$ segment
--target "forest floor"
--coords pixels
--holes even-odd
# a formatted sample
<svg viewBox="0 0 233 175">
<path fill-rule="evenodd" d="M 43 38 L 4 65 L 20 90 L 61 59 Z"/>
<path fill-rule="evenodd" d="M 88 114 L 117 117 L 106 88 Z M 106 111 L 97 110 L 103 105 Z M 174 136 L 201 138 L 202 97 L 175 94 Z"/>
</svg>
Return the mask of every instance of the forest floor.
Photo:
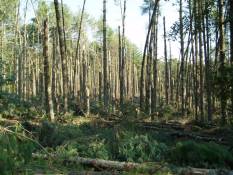
<svg viewBox="0 0 233 175">
<path fill-rule="evenodd" d="M 59 122 L 53 124 L 40 117 L 30 117 L 32 108 L 24 113 L 15 110 L 10 111 L 4 107 L 5 111 L 1 111 L 0 124 L 1 128 L 1 132 L 16 131 L 20 133 L 17 137 L 21 145 L 22 137 L 33 141 L 32 157 L 19 166 L 15 165 L 15 170 L 13 174 L 35 174 L 39 175 L 52 174 L 67 174 L 71 175 L 92 174 L 178 174 L 228 174 L 232 173 L 233 165 L 233 153 L 232 149 L 233 143 L 233 130 L 231 126 L 220 127 L 216 125 L 202 125 L 186 119 L 187 118 L 159 119 L 152 121 L 148 119 L 120 118 L 116 116 L 108 117 L 104 117 L 97 115 L 91 115 L 88 117 L 68 116 L 59 118 Z M 0 170 L 3 158 L 0 155 Z M 132 162 L 132 164 L 124 164 L 124 162 Z M 23 106 L 21 111 L 25 111 Z M 9 146 L 12 147 L 14 143 Z M 24 149 L 25 152 L 29 151 Z"/>
</svg>

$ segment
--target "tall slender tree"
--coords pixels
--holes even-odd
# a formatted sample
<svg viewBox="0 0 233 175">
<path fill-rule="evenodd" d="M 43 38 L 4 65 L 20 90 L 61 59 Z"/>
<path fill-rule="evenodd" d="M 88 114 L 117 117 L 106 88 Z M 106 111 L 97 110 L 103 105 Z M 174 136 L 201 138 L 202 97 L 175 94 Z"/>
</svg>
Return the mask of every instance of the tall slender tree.
<svg viewBox="0 0 233 175">
<path fill-rule="evenodd" d="M 104 97 L 104 105 L 106 109 L 108 105 L 108 94 L 109 96 L 108 91 L 108 66 L 107 49 L 107 35 L 106 18 L 106 6 L 107 0 L 103 0 L 103 73 L 104 87 L 103 91 Z"/>
<path fill-rule="evenodd" d="M 64 112 L 66 113 L 68 110 L 68 79 L 67 64 L 65 48 L 65 43 L 63 34 L 61 14 L 59 7 L 59 5 L 58 0 L 54 0 L 54 3 L 56 15 L 57 28 L 59 36 L 60 51 L 62 64 L 62 81 L 63 89 L 64 107 Z"/>
<path fill-rule="evenodd" d="M 183 116 L 184 114 L 185 106 L 184 89 L 184 79 L 185 75 L 184 64 L 184 56 L 185 58 L 184 51 L 184 37 L 183 20 L 183 0 L 180 0 L 179 3 L 179 12 L 180 28 L 180 43 L 181 47 L 180 51 L 181 61 L 180 72 L 181 82 L 180 87 L 181 85 L 181 109 Z"/>
<path fill-rule="evenodd" d="M 44 33 L 43 42 L 43 47 L 44 65 L 44 77 L 45 95 L 45 102 L 46 112 L 49 116 L 52 122 L 56 121 L 55 120 L 53 106 L 53 101 L 51 87 L 50 67 L 49 60 L 49 55 L 48 46 L 49 42 L 48 35 L 49 35 L 48 28 L 48 19 L 45 19 L 44 22 L 44 30 L 43 35 Z"/>
<path fill-rule="evenodd" d="M 233 69 L 233 1 L 231 0 L 229 0 L 230 9 L 229 9 L 230 25 L 230 60 L 231 66 Z M 233 86 L 232 84 L 231 91 L 231 110 L 233 114 Z"/>
<path fill-rule="evenodd" d="M 169 100 L 168 100 L 169 98 L 169 92 L 168 94 L 169 90 L 169 80 L 168 65 L 167 50 L 167 45 L 166 30 L 166 24 L 165 17 L 163 18 L 164 32 L 164 50 L 165 66 L 165 79 L 164 83 L 165 81 L 165 87 L 164 85 L 165 89 L 165 95 L 166 103 L 168 106 Z"/>
<path fill-rule="evenodd" d="M 221 111 L 222 124 L 225 124 L 226 122 L 226 88 L 224 72 L 225 66 L 225 43 L 224 26 L 224 10 L 223 12 L 224 6 L 224 0 L 218 0 L 219 14 L 218 13 L 219 23 L 219 59 L 219 64 L 220 82 L 219 82 L 221 87 L 220 91 Z"/>
</svg>

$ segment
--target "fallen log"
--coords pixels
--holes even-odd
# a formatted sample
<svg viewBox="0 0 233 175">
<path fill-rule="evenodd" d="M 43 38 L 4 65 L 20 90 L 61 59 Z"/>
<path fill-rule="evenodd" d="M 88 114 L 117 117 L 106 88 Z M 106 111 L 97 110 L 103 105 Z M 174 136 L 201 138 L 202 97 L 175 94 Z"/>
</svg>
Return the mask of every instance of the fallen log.
<svg viewBox="0 0 233 175">
<path fill-rule="evenodd" d="M 126 171 L 137 168 L 141 166 L 141 164 L 130 162 L 123 162 L 115 161 L 100 159 L 96 159 L 80 157 L 74 157 L 63 161 L 66 162 L 80 164 L 87 165 L 100 168 L 111 169 L 117 170 Z M 59 159 L 59 156 L 58 156 L 54 154 L 48 156 L 43 154 L 37 154 L 33 153 L 32 156 L 34 158 L 38 158 L 47 159 L 51 158 L 55 160 Z"/>
<path fill-rule="evenodd" d="M 167 166 L 170 167 L 169 165 L 165 166 L 161 166 L 160 164 L 160 168 L 157 167 L 159 163 L 151 163 L 146 166 L 146 164 L 142 164 L 130 162 L 123 162 L 115 161 L 100 159 L 96 159 L 79 157 L 75 157 L 65 161 L 69 161 L 70 163 L 74 163 L 86 165 L 91 166 L 97 168 L 102 168 L 102 172 L 90 172 L 90 174 L 97 175 L 105 174 L 109 174 L 109 171 L 104 171 L 104 169 L 111 170 L 113 170 L 116 174 L 120 171 L 128 171 L 139 168 L 143 168 L 148 167 L 144 170 L 150 170 L 163 171 L 164 168 L 164 171 L 169 171 L 178 175 L 233 175 L 233 170 L 215 169 L 194 168 L 190 167 L 184 168 L 185 167 L 170 168 L 166 168 Z M 48 159 L 48 155 L 38 154 L 33 154 L 33 158 L 43 158 Z M 72 175 L 80 175 L 84 172 L 73 172 L 69 174 Z M 49 154 L 55 159 L 59 159 L 59 156 Z"/>
<path fill-rule="evenodd" d="M 99 159 L 94 159 L 79 157 L 77 157 L 70 161 L 75 161 L 77 163 L 88 165 L 96 167 L 106 168 L 111 169 L 124 170 L 128 170 L 136 168 L 140 166 L 140 164 L 136 163 L 128 162 L 124 162 L 114 161 Z"/>
<path fill-rule="evenodd" d="M 223 138 L 217 138 L 205 136 L 199 135 L 192 133 L 185 133 L 179 132 L 175 132 L 170 135 L 172 135 L 178 137 L 187 137 L 191 138 L 195 140 L 200 140 L 208 142 L 213 141 L 211 142 L 216 142 L 222 144 L 227 144 L 224 140 Z"/>
<path fill-rule="evenodd" d="M 193 168 L 189 167 L 191 168 L 179 168 L 177 172 L 175 172 L 181 175 L 233 175 L 233 171 L 229 170 L 213 169 L 207 169 Z"/>
<path fill-rule="evenodd" d="M 157 131 L 162 130 L 163 130 L 163 132 L 168 134 L 174 137 L 179 137 L 177 138 L 183 137 L 190 138 L 195 140 L 199 140 L 207 142 L 215 142 L 219 144 L 229 145 L 229 143 L 221 137 L 222 138 L 211 137 L 207 135 L 203 135 L 191 132 L 179 131 L 173 129 L 163 128 L 156 126 L 141 125 L 141 127 L 139 124 L 139 128 L 140 127 L 148 129 L 159 130 Z"/>
<path fill-rule="evenodd" d="M 79 172 L 69 172 L 68 175 L 120 175 L 120 173 L 116 172 L 111 172 L 103 171 L 99 172 L 93 171 L 83 171 Z"/>
<path fill-rule="evenodd" d="M 185 128 L 186 127 L 180 124 L 174 123 L 166 123 L 150 122 L 145 122 L 139 121 L 135 123 L 139 124 L 137 125 L 142 125 L 147 126 L 156 127 L 164 129 L 169 129 L 182 130 L 182 132 Z"/>
</svg>

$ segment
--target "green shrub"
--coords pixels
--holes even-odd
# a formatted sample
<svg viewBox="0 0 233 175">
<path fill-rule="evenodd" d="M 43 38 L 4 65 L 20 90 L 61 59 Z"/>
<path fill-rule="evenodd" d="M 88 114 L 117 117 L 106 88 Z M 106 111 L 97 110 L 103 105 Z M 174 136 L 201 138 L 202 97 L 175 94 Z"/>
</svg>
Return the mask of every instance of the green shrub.
<svg viewBox="0 0 233 175">
<path fill-rule="evenodd" d="M 173 150 L 172 150 L 170 156 L 169 154 L 169 159 L 173 162 L 179 164 L 192 166 L 199 167 L 214 167 L 212 168 L 219 167 L 223 167 L 227 166 L 232 168 L 233 166 L 233 157 L 231 153 L 224 147 L 216 144 L 214 143 L 198 143 L 191 141 L 186 141 L 184 142 L 178 142 Z"/>
<path fill-rule="evenodd" d="M 167 146 L 163 143 L 158 143 L 157 141 L 153 140 L 147 135 L 132 135 L 132 133 L 126 132 L 123 137 L 123 138 L 119 140 L 118 146 L 119 152 L 119 159 L 121 159 L 125 161 L 134 161 L 138 162 L 151 161 L 159 161 L 163 160 L 164 156 L 167 151 Z"/>
<path fill-rule="evenodd" d="M 82 135 L 82 131 L 77 126 L 67 125 L 62 126 L 62 125 L 52 123 L 48 121 L 43 121 L 40 127 L 39 136 L 39 142 L 45 147 L 51 147 L 55 148 L 57 146 L 61 145 L 68 140 L 76 139 L 80 137 Z"/>
<path fill-rule="evenodd" d="M 66 159 L 68 158 L 77 156 L 78 154 L 77 147 L 76 149 L 74 143 L 70 142 L 64 145 L 58 146 L 56 148 L 56 155 L 57 155 L 61 158 Z"/>
<path fill-rule="evenodd" d="M 35 146 L 32 142 L 26 139 L 20 135 L 5 132 L 1 132 L 0 135 L 0 170 L 1 174 L 11 174 L 16 171 L 16 169 L 29 162 L 31 158 L 32 152 L 34 150 Z M 18 129 L 17 132 L 19 132 Z"/>
<path fill-rule="evenodd" d="M 110 154 L 110 150 L 109 147 L 106 143 L 105 140 L 100 140 L 98 139 L 94 141 L 89 142 L 91 143 L 81 144 L 77 144 L 77 150 L 79 155 L 83 157 L 88 157 L 104 159 L 108 160 L 110 157 L 109 152 Z"/>
</svg>

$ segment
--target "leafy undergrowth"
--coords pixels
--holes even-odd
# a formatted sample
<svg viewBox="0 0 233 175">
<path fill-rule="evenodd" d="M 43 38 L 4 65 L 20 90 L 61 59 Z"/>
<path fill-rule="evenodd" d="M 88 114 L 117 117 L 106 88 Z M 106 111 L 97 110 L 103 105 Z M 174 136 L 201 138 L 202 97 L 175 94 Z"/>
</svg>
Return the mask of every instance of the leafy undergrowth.
<svg viewBox="0 0 233 175">
<path fill-rule="evenodd" d="M 171 162 L 177 164 L 177 165 L 188 166 L 198 167 L 211 168 L 217 168 L 221 167 L 222 168 L 227 167 L 225 168 L 233 169 L 233 154 L 229 151 L 228 151 L 226 147 L 213 143 L 197 143 L 193 141 L 186 141 L 184 142 L 178 142 L 175 146 L 171 151 L 170 157 L 169 157 Z"/>
<path fill-rule="evenodd" d="M 22 166 L 30 162 L 32 158 L 32 153 L 35 149 L 36 148 L 35 144 L 25 133 L 23 129 L 20 125 L 16 125 L 10 130 L 6 128 L 0 128 L 0 153 L 1 151 L 0 158 L 0 170 L 1 174 L 5 175 L 12 174 L 17 174 L 17 170 Z"/>
<path fill-rule="evenodd" d="M 92 158 L 98 158 L 107 160 L 126 161 L 145 163 L 150 167 L 150 162 L 157 162 L 157 164 L 166 163 L 172 164 L 178 167 L 183 166 L 188 166 L 202 168 L 220 168 L 233 169 L 233 155 L 226 146 L 222 146 L 212 142 L 208 143 L 204 142 L 200 143 L 190 140 L 179 141 L 171 138 L 161 132 L 138 129 L 137 126 L 131 123 L 124 123 L 111 126 L 100 125 L 96 121 L 96 119 L 76 118 L 75 121 L 80 120 L 77 124 L 55 124 L 45 121 L 37 128 L 33 130 L 34 136 L 47 151 L 58 156 L 60 158 L 55 160 L 45 159 L 31 159 L 32 151 L 41 154 L 45 153 L 40 147 L 26 138 L 27 135 L 21 127 L 21 129 L 13 128 L 14 134 L 2 133 L 0 139 L 0 148 L 2 153 L 0 157 L 0 170 L 6 174 L 14 172 L 31 174 L 35 173 L 52 174 L 51 172 L 59 174 L 63 173 L 66 174 L 71 171 L 90 170 L 94 171 L 99 169 L 74 164 L 68 161 L 69 158 L 78 156 Z M 126 174 L 135 174 L 146 173 L 151 174 L 151 170 L 156 174 L 162 174 L 171 173 L 172 169 L 163 167 L 162 169 L 149 168 L 139 169 Z M 9 166 L 2 166 L 7 164 Z M 20 134 L 19 137 L 16 133 Z"/>
<path fill-rule="evenodd" d="M 173 137 L 162 130 L 145 129 L 139 128 L 137 124 L 129 120 L 124 120 L 117 123 L 113 123 L 103 122 L 95 116 L 88 117 L 66 116 L 66 118 L 62 118 L 63 123 L 57 123 L 53 124 L 45 120 L 38 125 L 34 125 L 31 121 L 41 121 L 42 112 L 28 104 L 19 105 L 11 96 L 3 95 L 0 101 L 1 117 L 9 118 L 7 123 L 4 119 L 5 124 L 1 122 L 1 125 L 7 128 L 1 127 L 0 138 L 0 170 L 1 174 L 67 174 L 71 172 L 90 171 L 105 171 L 98 167 L 94 167 L 79 165 L 69 161 L 69 159 L 76 156 L 109 160 L 138 162 L 145 164 L 145 167 L 128 172 L 113 172 L 117 174 L 172 174 L 174 167 L 220 168 L 227 169 L 233 169 L 233 153 L 228 147 L 211 142 L 200 142 L 192 140 L 188 138 L 182 139 Z M 205 134 L 214 135 L 214 133 L 228 133 L 233 131 L 228 128 L 218 128 L 217 131 L 212 129 L 205 129 Z M 54 159 L 46 158 L 32 158 L 32 153 L 44 155 L 47 152 L 60 158 Z M 18 119 L 22 118 L 22 126 L 17 122 L 13 122 L 12 117 Z M 200 132 L 204 129 L 198 126 L 190 129 Z M 28 122 L 24 119 L 30 119 Z M 188 129 L 184 132 L 190 132 Z M 113 170 L 106 170 L 110 172 Z M 41 148 L 42 145 L 45 149 Z"/>
</svg>

